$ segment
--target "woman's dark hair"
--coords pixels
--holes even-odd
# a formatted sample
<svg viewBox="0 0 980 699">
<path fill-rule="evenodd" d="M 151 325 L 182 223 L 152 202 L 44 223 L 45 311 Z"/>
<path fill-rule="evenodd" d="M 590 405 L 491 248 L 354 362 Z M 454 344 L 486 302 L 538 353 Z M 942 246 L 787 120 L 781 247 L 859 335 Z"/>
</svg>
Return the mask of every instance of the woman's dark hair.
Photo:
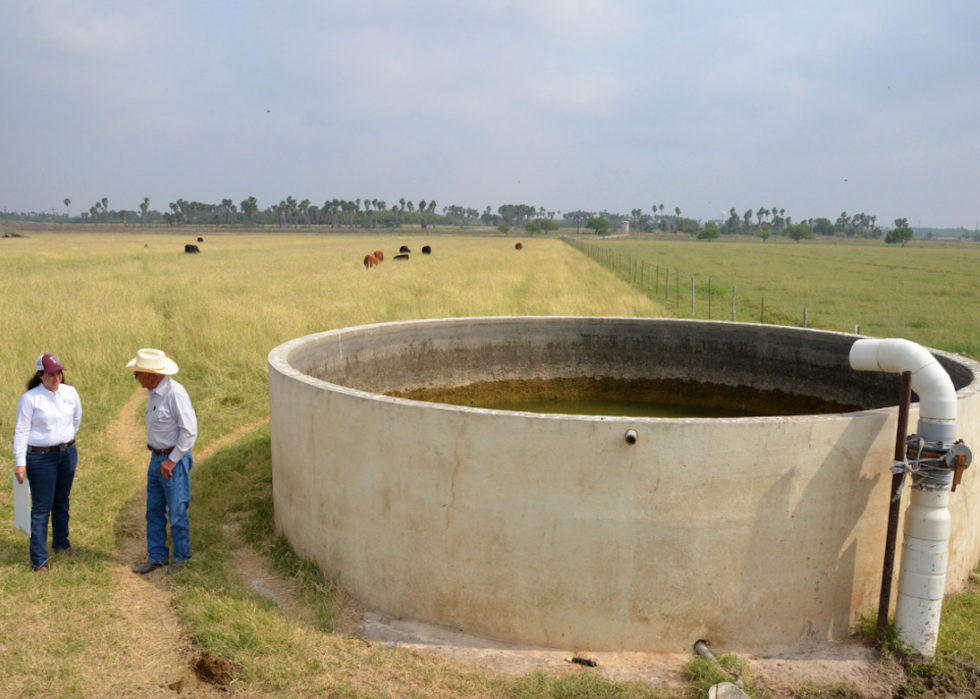
<svg viewBox="0 0 980 699">
<path fill-rule="evenodd" d="M 35 375 L 28 381 L 27 386 L 28 391 L 42 384 L 41 377 L 44 373 L 43 371 L 37 371 Z M 62 385 L 71 385 L 64 379 L 64 375 L 63 370 L 58 372 L 62 375 Z"/>
</svg>

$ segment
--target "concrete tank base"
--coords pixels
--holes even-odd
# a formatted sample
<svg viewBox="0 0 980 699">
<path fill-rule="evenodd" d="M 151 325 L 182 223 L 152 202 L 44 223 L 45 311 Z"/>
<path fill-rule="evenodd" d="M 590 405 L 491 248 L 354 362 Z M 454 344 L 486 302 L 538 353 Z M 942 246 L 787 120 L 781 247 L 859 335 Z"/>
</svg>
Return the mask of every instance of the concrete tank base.
<svg viewBox="0 0 980 699">
<path fill-rule="evenodd" d="M 842 638 L 856 616 L 877 606 L 897 416 L 898 376 L 851 371 L 847 357 L 854 335 L 771 326 L 657 319 L 524 317 L 433 320 L 365 326 L 307 336 L 277 347 L 269 355 L 275 524 L 298 553 L 315 561 L 363 604 L 392 617 L 406 617 L 512 643 L 586 650 L 685 651 L 701 637 L 719 648 L 750 648 Z M 868 408 L 859 412 L 788 417 L 667 419 L 546 415 L 478 409 L 398 399 L 381 394 L 486 381 L 584 376 L 694 380 L 813 396 Z M 946 591 L 958 591 L 980 555 L 980 478 L 970 470 L 951 499 L 952 534 Z M 980 442 L 980 364 L 936 351 L 958 390 L 959 436 L 975 449 Z M 632 447 L 624 438 L 628 429 L 638 434 Z"/>
</svg>

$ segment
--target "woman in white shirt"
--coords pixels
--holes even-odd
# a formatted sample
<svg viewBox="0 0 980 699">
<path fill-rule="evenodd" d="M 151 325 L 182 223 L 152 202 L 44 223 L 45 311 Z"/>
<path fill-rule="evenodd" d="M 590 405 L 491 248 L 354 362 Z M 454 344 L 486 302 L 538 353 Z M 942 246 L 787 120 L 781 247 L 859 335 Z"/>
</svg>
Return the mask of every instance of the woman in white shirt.
<svg viewBox="0 0 980 699">
<path fill-rule="evenodd" d="M 47 534 L 49 516 L 52 524 L 52 547 L 55 553 L 76 556 L 69 541 L 69 498 L 77 462 L 75 438 L 82 416 L 81 403 L 76 389 L 64 383 L 63 368 L 57 356 L 44 353 L 36 362 L 36 372 L 18 403 L 14 441 L 15 475 L 20 483 L 28 479 L 32 498 L 30 555 L 33 571 L 43 573 L 48 572 Z"/>
</svg>

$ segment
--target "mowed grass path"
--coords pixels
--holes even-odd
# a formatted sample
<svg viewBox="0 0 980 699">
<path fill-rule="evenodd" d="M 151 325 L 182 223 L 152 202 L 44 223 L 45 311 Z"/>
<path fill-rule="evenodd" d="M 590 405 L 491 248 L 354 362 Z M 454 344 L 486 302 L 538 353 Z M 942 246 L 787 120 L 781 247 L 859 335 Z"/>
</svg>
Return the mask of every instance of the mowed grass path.
<svg viewBox="0 0 980 699">
<path fill-rule="evenodd" d="M 200 256 L 183 254 L 183 245 L 196 239 L 193 232 L 182 235 L 44 235 L 0 240 L 0 297 L 3 301 L 0 358 L 0 463 L 9 474 L 16 402 L 40 352 L 57 352 L 82 398 L 85 414 L 78 438 L 80 458 L 72 500 L 72 538 L 79 560 L 54 559 L 49 576 L 30 573 L 27 538 L 10 527 L 13 517 L 9 484 L 0 491 L 0 695 L 69 697 L 173 695 L 163 684 L 146 682 L 144 650 L 131 620 L 142 610 L 127 609 L 112 565 L 138 563 L 119 559 L 120 528 L 130 506 L 142 501 L 146 466 L 134 466 L 109 429 L 138 386 L 124 366 L 140 347 L 164 347 L 182 368 L 178 377 L 193 398 L 201 428 L 196 451 L 268 415 L 266 355 L 275 345 L 309 333 L 358 324 L 419 318 L 512 314 L 660 316 L 664 310 L 568 246 L 553 240 L 526 241 L 523 252 L 513 250 L 514 239 L 488 238 L 280 235 L 205 236 Z M 333 630 L 330 608 L 322 612 L 317 630 L 295 624 L 238 578 L 229 562 L 236 545 L 226 539 L 222 524 L 238 521 L 246 538 L 319 590 L 330 586 L 290 557 L 271 531 L 269 429 L 260 427 L 238 442 L 195 464 L 192 518 L 195 564 L 171 580 L 172 600 L 197 647 L 221 653 L 241 666 L 235 693 L 248 696 L 545 696 L 573 691 L 579 695 L 655 696 L 650 688 L 573 678 L 561 686 L 542 676 L 512 681 L 364 643 Z M 377 270 L 365 271 L 362 256 L 379 248 L 389 257 Z M 401 243 L 416 251 L 406 264 L 390 260 Z M 432 256 L 417 254 L 426 242 L 435 248 Z"/>
<path fill-rule="evenodd" d="M 800 326 L 807 307 L 810 327 L 849 332 L 859 325 L 863 334 L 881 337 L 904 337 L 924 345 L 954 352 L 964 352 L 974 359 L 980 359 L 980 246 L 972 243 L 935 244 L 904 248 L 885 245 L 881 242 L 809 241 L 799 244 L 783 240 L 721 240 L 709 242 L 688 240 L 586 240 L 581 241 L 659 266 L 660 302 L 663 296 L 667 266 L 671 271 L 670 313 L 679 317 L 690 317 L 690 282 L 694 275 L 696 287 L 696 318 L 706 318 L 708 279 L 712 284 L 713 320 L 730 320 L 732 285 L 737 286 L 737 321 L 759 322 L 761 299 L 765 297 L 765 322 Z M 679 280 L 680 305 L 673 305 Z"/>
</svg>

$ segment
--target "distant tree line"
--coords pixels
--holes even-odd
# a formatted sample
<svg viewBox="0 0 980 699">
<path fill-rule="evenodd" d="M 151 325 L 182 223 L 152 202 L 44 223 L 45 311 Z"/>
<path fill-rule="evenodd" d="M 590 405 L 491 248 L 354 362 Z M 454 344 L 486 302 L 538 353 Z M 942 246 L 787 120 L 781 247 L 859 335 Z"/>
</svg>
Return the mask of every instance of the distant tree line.
<svg viewBox="0 0 980 699">
<path fill-rule="evenodd" d="M 530 233 L 567 229 L 588 230 L 604 235 L 628 222 L 632 231 L 683 234 L 707 240 L 728 235 L 755 235 L 764 241 L 775 234 L 798 241 L 816 236 L 880 239 L 906 244 L 905 233 L 895 234 L 893 230 L 910 228 L 906 219 L 897 219 L 889 237 L 877 223 L 877 216 L 862 213 L 851 215 L 844 211 L 833 221 L 824 217 L 804 219 L 794 223 L 793 217 L 777 206 L 750 208 L 742 212 L 732 206 L 728 218 L 704 222 L 683 216 L 679 205 L 670 210 L 663 204 L 652 205 L 648 214 L 641 208 L 633 209 L 628 215 L 602 210 L 555 211 L 527 204 L 503 204 L 494 211 L 489 205 L 483 211 L 459 205 L 447 205 L 438 210 L 436 200 L 413 201 L 403 198 L 390 205 L 386 201 L 370 198 L 347 200 L 330 198 L 319 205 L 289 196 L 277 204 L 261 208 L 255 196 L 249 196 L 236 204 L 230 197 L 217 204 L 177 199 L 163 211 L 151 209 L 148 196 L 133 209 L 111 210 L 105 197 L 72 217 L 70 198 L 64 199 L 65 212 L 0 212 L 0 220 L 16 221 L 137 225 L 260 227 L 295 228 L 394 228 L 415 224 L 426 230 L 431 224 L 452 227 L 486 226 L 501 229 L 522 228 Z M 980 233 L 957 229 L 964 239 L 980 240 Z"/>
</svg>

